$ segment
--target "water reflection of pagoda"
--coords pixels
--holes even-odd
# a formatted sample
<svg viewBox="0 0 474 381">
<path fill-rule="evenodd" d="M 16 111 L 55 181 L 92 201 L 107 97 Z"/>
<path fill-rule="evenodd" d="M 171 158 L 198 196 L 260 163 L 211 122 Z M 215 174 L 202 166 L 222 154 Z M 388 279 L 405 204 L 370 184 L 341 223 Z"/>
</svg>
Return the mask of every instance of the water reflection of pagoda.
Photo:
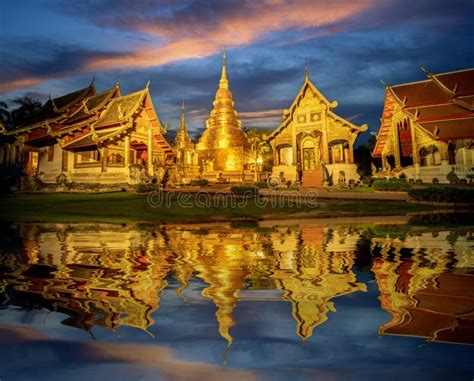
<svg viewBox="0 0 474 381">
<path fill-rule="evenodd" d="M 186 230 L 168 227 L 157 231 L 145 231 L 103 226 L 99 229 L 48 225 L 47 228 L 23 225 L 15 234 L 24 237 L 21 250 L 25 255 L 21 257 L 12 252 L 2 254 L 1 263 L 11 271 L 5 273 L 2 290 L 9 293 L 13 304 L 31 303 L 70 315 L 64 323 L 89 330 L 96 325 L 114 330 L 124 325 L 146 330 L 154 323 L 152 316 L 159 308 L 160 292 L 166 288 L 170 276 L 181 283 L 176 292 L 186 301 L 185 290 L 192 278 L 201 280 L 207 285 L 202 291 L 202 296 L 211 300 L 216 307 L 216 318 L 220 335 L 231 344 L 233 340 L 230 331 L 236 323 L 232 315 L 239 301 L 248 298 L 262 290 L 282 289 L 285 299 L 292 303 L 292 313 L 297 325 L 297 333 L 304 341 L 311 336 L 314 328 L 327 320 L 329 311 L 335 311 L 332 298 L 365 289 L 365 285 L 358 283 L 352 270 L 358 234 L 347 228 L 337 230 L 310 227 L 276 228 L 267 233 L 219 227 L 207 232 L 198 229 Z M 246 288 L 245 295 L 240 292 Z"/>
<path fill-rule="evenodd" d="M 457 237 L 447 231 L 439 233 L 426 233 L 408 236 L 403 239 L 373 239 L 373 252 L 377 255 L 374 259 L 372 268 L 381 294 L 379 298 L 383 309 L 391 314 L 391 320 L 380 327 L 378 332 L 384 335 L 400 335 L 426 338 L 428 342 L 435 341 L 470 344 L 474 344 L 474 277 L 473 273 L 474 263 L 472 238 L 468 235 Z"/>
</svg>

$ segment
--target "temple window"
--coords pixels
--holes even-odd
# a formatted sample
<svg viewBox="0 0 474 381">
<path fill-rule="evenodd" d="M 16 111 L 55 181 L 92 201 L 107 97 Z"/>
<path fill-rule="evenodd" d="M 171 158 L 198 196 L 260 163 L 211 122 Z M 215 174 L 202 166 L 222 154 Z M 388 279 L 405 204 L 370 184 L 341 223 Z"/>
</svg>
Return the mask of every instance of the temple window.
<svg viewBox="0 0 474 381">
<path fill-rule="evenodd" d="M 329 143 L 329 164 L 345 163 L 349 163 L 349 143 L 344 140 L 332 141 L 334 142 Z"/>
<path fill-rule="evenodd" d="M 297 118 L 297 122 L 300 123 L 305 123 L 306 121 L 306 115 L 298 115 Z"/>
<path fill-rule="evenodd" d="M 293 150 L 291 146 L 287 145 L 286 146 L 282 146 L 278 147 L 278 151 L 279 165 L 292 165 L 293 161 Z"/>
<path fill-rule="evenodd" d="M 440 165 L 441 163 L 441 155 L 437 147 L 433 145 L 428 146 L 430 147 L 422 147 L 419 152 L 420 162 L 420 166 L 427 166 Z"/>
<path fill-rule="evenodd" d="M 76 153 L 75 158 L 75 160 L 76 164 L 81 165 L 81 164 L 88 165 L 94 164 L 95 165 L 100 164 L 101 158 L 101 156 L 99 150 L 95 149 L 87 151 L 85 151 Z"/>
<path fill-rule="evenodd" d="M 124 162 L 124 160 L 123 156 L 119 153 L 113 153 L 108 156 L 108 164 L 111 166 L 123 166 Z"/>
<path fill-rule="evenodd" d="M 50 162 L 54 160 L 54 145 L 52 145 L 48 147 L 47 155 L 48 159 L 49 162 L 50 160 Z"/>
<path fill-rule="evenodd" d="M 321 113 L 319 112 L 315 113 L 311 113 L 310 115 L 310 118 L 311 122 L 316 122 L 321 120 Z"/>
</svg>

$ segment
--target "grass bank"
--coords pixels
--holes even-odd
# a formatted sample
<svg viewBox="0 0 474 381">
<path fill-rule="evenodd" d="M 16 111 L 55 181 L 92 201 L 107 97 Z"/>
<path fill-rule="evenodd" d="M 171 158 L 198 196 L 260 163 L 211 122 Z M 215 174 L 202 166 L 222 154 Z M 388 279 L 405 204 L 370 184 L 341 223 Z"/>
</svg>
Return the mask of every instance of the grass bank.
<svg viewBox="0 0 474 381">
<path fill-rule="evenodd" d="M 203 207 L 198 204 L 204 200 L 193 197 L 186 201 L 186 207 L 179 204 L 175 194 L 171 198 L 167 205 L 163 204 L 157 207 L 150 206 L 146 195 L 139 195 L 127 193 L 83 194 L 55 193 L 53 194 L 22 194 L 0 195 L 0 221 L 29 222 L 104 222 L 121 223 L 140 222 L 169 223 L 198 223 L 242 220 L 246 219 L 257 220 L 274 219 L 309 218 L 398 215 L 409 213 L 433 210 L 432 206 L 409 203 L 401 201 L 359 200 L 322 200 L 315 205 L 299 205 L 286 200 L 276 205 L 268 203 L 262 207 L 256 199 L 239 200 L 243 205 L 233 207 L 216 202 L 211 196 L 211 205 Z"/>
</svg>

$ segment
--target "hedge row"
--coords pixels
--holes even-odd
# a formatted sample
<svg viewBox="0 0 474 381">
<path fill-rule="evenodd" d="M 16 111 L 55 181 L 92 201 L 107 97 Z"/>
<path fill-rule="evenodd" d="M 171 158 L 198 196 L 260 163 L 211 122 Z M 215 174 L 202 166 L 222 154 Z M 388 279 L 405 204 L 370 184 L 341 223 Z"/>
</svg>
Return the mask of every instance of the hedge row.
<svg viewBox="0 0 474 381">
<path fill-rule="evenodd" d="M 256 186 L 233 186 L 230 190 L 233 194 L 237 195 L 246 196 L 255 196 L 259 194 L 259 188 Z"/>
<path fill-rule="evenodd" d="M 372 186 L 375 190 L 382 191 L 408 191 L 411 189 L 411 185 L 405 180 L 407 179 L 400 179 L 392 178 L 388 180 L 384 179 L 375 179 L 372 185 Z"/>
<path fill-rule="evenodd" d="M 196 180 L 192 180 L 190 183 L 191 186 L 205 186 L 209 185 L 209 180 L 205 179 L 194 179 Z"/>
<path fill-rule="evenodd" d="M 457 188 L 447 187 L 429 187 L 427 188 L 413 189 L 408 193 L 412 199 L 417 201 L 432 202 L 457 203 L 474 203 L 474 189 Z"/>
</svg>

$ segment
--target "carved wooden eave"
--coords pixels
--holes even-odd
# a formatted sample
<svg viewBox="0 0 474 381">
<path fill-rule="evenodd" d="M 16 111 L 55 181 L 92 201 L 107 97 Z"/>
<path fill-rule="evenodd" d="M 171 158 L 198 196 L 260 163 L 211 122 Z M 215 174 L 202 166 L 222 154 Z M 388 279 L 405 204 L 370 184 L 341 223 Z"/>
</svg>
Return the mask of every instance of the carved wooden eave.
<svg viewBox="0 0 474 381">
<path fill-rule="evenodd" d="M 367 124 L 363 124 L 359 126 L 358 126 L 347 120 L 338 115 L 332 111 L 328 111 L 328 116 L 333 118 L 339 122 L 340 122 L 342 127 L 348 128 L 354 133 L 361 133 L 367 131 L 368 127 L 368 125 Z"/>
<path fill-rule="evenodd" d="M 452 102 L 460 107 L 464 108 L 470 111 L 474 111 L 474 103 L 469 104 L 463 100 L 458 95 L 457 93 L 459 86 L 457 82 L 452 90 L 446 87 L 444 83 L 438 79 L 436 75 L 432 73 L 425 68 L 421 67 L 422 71 L 426 74 L 428 78 L 432 80 L 434 84 L 436 84 L 445 94 L 451 98 Z"/>
</svg>

